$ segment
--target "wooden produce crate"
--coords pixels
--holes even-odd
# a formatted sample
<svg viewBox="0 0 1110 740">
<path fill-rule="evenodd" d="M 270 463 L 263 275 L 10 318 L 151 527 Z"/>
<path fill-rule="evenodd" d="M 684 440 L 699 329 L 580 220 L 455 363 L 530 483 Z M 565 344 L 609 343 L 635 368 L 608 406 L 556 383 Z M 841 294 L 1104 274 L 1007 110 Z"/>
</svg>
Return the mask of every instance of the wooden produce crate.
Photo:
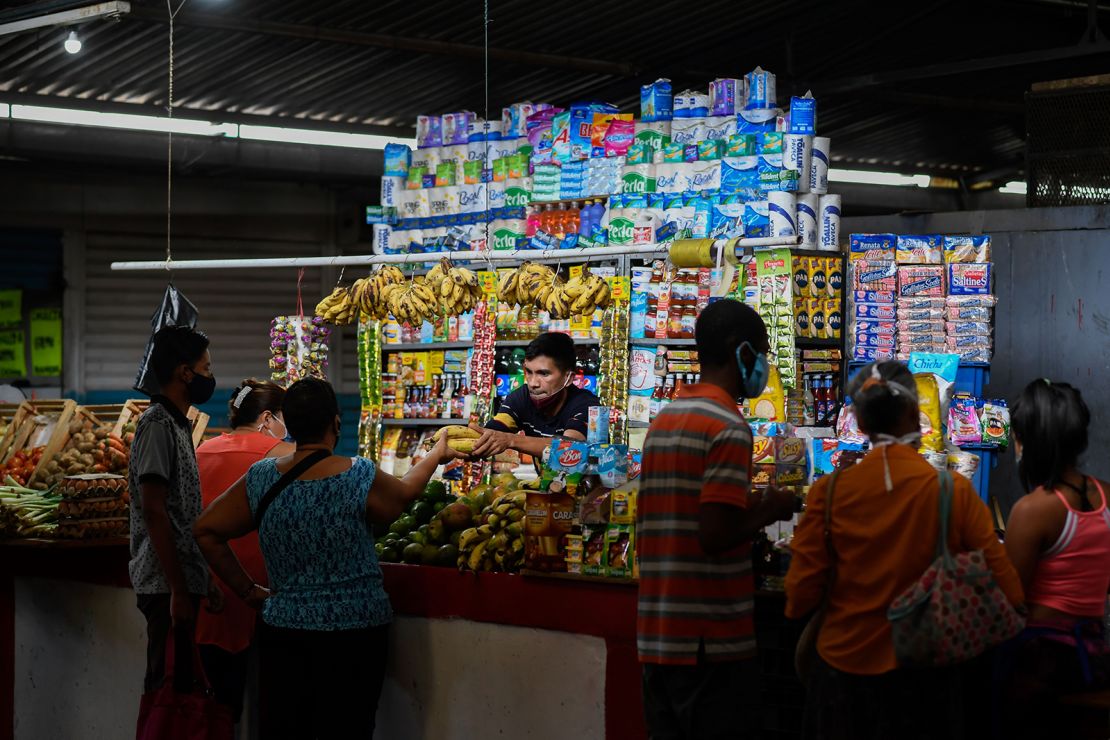
<svg viewBox="0 0 1110 740">
<path fill-rule="evenodd" d="M 67 400 L 27 401 L 23 403 L 13 419 L 12 426 L 14 433 L 10 438 L 4 438 L 7 443 L 0 457 L 0 463 L 6 463 L 18 450 L 31 449 L 41 446 L 49 447 L 55 436 L 64 433 L 77 408 L 76 401 Z"/>
<path fill-rule="evenodd" d="M 122 437 L 124 427 L 129 423 L 137 421 L 143 412 L 149 407 L 150 403 L 149 399 L 133 399 L 126 402 L 125 407 L 121 412 L 112 433 Z M 210 419 L 209 415 L 192 406 L 186 415 L 192 426 L 192 436 L 194 448 L 200 445 L 204 438 L 204 433 Z"/>
<path fill-rule="evenodd" d="M 15 436 L 18 426 L 16 418 L 24 407 L 24 404 L 6 404 L 0 404 L 0 421 L 4 426 L 4 432 L 0 437 L 0 461 L 5 459 L 7 451 L 11 444 Z"/>
<path fill-rule="evenodd" d="M 72 437 L 71 428 L 74 421 L 83 422 L 90 422 L 95 427 L 104 423 L 101 418 L 89 408 L 75 405 L 72 413 L 64 423 L 59 422 L 45 448 L 41 459 L 36 467 L 33 475 L 28 481 L 29 488 L 43 477 L 48 463 L 65 450 Z"/>
</svg>

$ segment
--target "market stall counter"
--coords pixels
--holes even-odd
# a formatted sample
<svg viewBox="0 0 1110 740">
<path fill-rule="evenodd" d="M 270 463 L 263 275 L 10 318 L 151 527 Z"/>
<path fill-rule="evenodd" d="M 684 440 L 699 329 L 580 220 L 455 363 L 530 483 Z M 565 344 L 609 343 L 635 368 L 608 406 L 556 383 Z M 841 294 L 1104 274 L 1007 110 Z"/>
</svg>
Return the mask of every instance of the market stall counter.
<svg viewBox="0 0 1110 740">
<path fill-rule="evenodd" d="M 645 738 L 635 642 L 636 592 L 635 586 L 491 573 L 463 573 L 447 568 L 383 564 L 386 585 L 396 614 L 389 671 L 378 721 L 379 733 L 388 737 L 464 738 L 501 731 L 523 738 L 564 737 L 568 729 L 583 737 L 623 740 Z M 0 740 L 49 736 L 118 737 L 132 734 L 137 713 L 145 641 L 127 574 L 127 538 L 76 541 L 10 540 L 0 546 Z"/>
</svg>

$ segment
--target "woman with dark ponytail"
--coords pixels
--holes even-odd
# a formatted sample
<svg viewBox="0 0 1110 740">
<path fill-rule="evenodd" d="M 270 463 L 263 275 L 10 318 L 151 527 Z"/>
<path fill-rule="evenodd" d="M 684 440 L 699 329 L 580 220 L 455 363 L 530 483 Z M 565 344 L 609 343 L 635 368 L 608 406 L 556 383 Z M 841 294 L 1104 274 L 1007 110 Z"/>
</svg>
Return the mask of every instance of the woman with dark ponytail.
<svg viewBox="0 0 1110 740">
<path fill-rule="evenodd" d="M 1012 429 L 1020 479 L 1026 493 L 1013 507 L 1006 529 L 1006 547 L 1023 583 L 1030 615 L 1027 629 L 1008 647 L 1000 673 L 1007 681 L 1001 708 L 1006 737 L 1077 737 L 1076 712 L 1064 710 L 1057 701 L 1063 695 L 1105 687 L 1110 680 L 1104 625 L 1110 579 L 1110 512 L 1105 494 L 1110 485 L 1083 473 L 1078 464 L 1087 447 L 1090 412 L 1079 391 L 1068 384 L 1040 378 L 1027 386 L 1013 408 Z"/>
</svg>

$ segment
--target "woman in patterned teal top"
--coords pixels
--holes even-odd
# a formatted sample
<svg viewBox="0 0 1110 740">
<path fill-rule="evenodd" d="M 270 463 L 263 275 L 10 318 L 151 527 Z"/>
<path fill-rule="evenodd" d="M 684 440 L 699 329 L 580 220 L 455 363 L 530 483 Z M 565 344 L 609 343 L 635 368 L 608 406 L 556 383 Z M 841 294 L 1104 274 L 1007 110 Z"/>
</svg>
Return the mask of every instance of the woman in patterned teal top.
<svg viewBox="0 0 1110 740">
<path fill-rule="evenodd" d="M 282 416 L 297 445 L 294 455 L 260 461 L 204 512 L 193 530 L 211 569 L 243 600 L 262 611 L 260 654 L 267 690 L 261 716 L 263 737 L 304 738 L 372 737 L 378 700 L 384 678 L 387 632 L 392 616 L 369 524 L 392 522 L 422 491 L 439 464 L 460 456 L 447 447 L 445 438 L 401 479 L 378 471 L 371 460 L 330 455 L 309 468 L 271 501 L 258 533 L 273 593 L 252 582 L 226 543 L 253 530 L 260 500 L 281 476 L 316 450 L 333 451 L 339 436 L 340 422 L 335 393 L 326 381 L 311 379 L 296 382 L 286 391 Z"/>
</svg>

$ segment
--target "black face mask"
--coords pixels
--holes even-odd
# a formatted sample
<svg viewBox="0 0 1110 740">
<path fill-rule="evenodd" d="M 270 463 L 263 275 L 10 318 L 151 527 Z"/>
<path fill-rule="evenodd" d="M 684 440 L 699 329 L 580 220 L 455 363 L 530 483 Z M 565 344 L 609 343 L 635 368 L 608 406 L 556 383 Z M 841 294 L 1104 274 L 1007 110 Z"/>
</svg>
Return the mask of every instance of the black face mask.
<svg viewBox="0 0 1110 740">
<path fill-rule="evenodd" d="M 189 398 L 191 404 L 196 405 L 204 404 L 210 400 L 214 392 L 216 385 L 216 381 L 214 376 L 206 376 L 195 373 L 193 379 L 187 383 L 187 390 Z"/>
</svg>

